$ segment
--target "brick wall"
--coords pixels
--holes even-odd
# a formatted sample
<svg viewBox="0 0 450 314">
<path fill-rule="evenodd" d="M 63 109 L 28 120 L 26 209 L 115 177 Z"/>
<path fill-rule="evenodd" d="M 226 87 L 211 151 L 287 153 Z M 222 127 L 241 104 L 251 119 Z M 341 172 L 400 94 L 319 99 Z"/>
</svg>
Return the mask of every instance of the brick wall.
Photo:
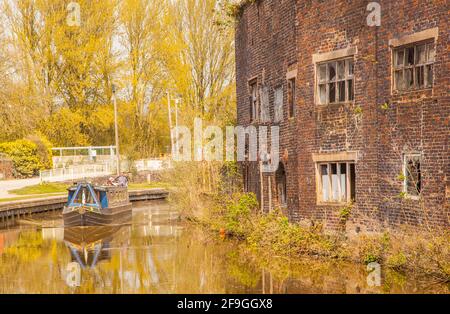
<svg viewBox="0 0 450 314">
<path fill-rule="evenodd" d="M 296 20 L 296 0 L 274 1 L 271 1 L 260 1 L 248 7 L 243 14 L 237 27 L 236 38 L 236 48 L 238 52 L 236 61 L 237 67 L 238 124 L 246 126 L 250 124 L 250 106 L 248 84 L 249 80 L 257 77 L 258 85 L 264 85 L 269 87 L 270 114 L 274 118 L 274 110 L 273 105 L 275 88 L 283 87 L 285 104 L 287 100 L 287 87 L 286 74 L 291 68 L 297 69 Z M 287 149 L 289 153 L 289 161 L 285 163 L 286 172 L 290 174 L 287 179 L 288 200 L 289 208 L 298 208 L 298 187 L 296 179 L 297 175 L 295 145 L 296 123 L 295 119 L 288 120 L 288 114 L 286 106 L 283 111 L 284 120 L 277 124 L 280 128 L 280 148 L 282 152 Z M 243 166 L 249 168 L 250 182 L 250 191 L 254 192 L 261 199 L 260 190 L 261 192 L 259 167 L 257 162 L 247 162 Z M 266 211 L 268 210 L 269 186 L 268 175 L 263 175 L 265 204 Z M 272 193 L 274 207 L 278 204 L 276 193 L 275 178 L 272 174 Z M 264 125 L 274 125 L 272 122 Z"/>
<path fill-rule="evenodd" d="M 238 125 L 249 125 L 250 108 L 248 80 L 257 77 L 258 83 L 269 87 L 271 112 L 273 118 L 273 92 L 276 87 L 284 86 L 284 118 L 281 124 L 280 155 L 287 151 L 288 159 L 284 160 L 287 176 L 288 212 L 291 219 L 297 221 L 304 219 L 325 220 L 334 228 L 339 222 L 338 215 L 343 205 L 317 205 L 316 171 L 312 154 L 357 151 L 356 170 L 356 200 L 353 218 L 360 222 L 375 220 L 392 226 L 402 223 L 425 226 L 449 226 L 450 130 L 448 34 L 448 1 L 380 1 L 382 16 L 380 27 L 369 27 L 366 22 L 368 1 L 352 0 L 343 1 L 263 0 L 246 6 L 236 26 L 236 46 Z M 399 93 L 391 91 L 392 49 L 389 41 L 438 27 L 433 89 Z M 315 103 L 315 66 L 312 56 L 349 48 L 354 49 L 355 101 L 343 104 L 319 105 Z M 403 153 L 413 151 L 422 153 L 422 201 L 402 198 L 403 184 L 398 178 L 403 170 Z M 286 73 L 296 68 L 296 96 L 297 115 L 289 120 L 287 113 L 287 88 Z M 250 163 L 250 190 L 256 192 L 261 200 L 258 163 Z M 268 211 L 268 174 L 263 179 L 265 207 Z M 271 175 L 273 206 L 277 206 L 276 178 Z"/>
<path fill-rule="evenodd" d="M 0 180 L 12 179 L 13 177 L 13 172 L 14 166 L 12 160 L 7 159 L 2 157 L 0 157 Z"/>
</svg>

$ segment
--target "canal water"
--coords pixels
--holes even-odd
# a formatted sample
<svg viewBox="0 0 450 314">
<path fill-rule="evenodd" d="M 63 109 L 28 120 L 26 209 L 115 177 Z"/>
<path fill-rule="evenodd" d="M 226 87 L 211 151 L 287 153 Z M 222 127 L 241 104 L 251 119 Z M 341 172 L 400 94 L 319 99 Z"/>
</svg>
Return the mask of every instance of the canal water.
<svg viewBox="0 0 450 314">
<path fill-rule="evenodd" d="M 225 239 L 179 220 L 177 211 L 164 202 L 134 204 L 132 222 L 124 225 L 109 227 L 64 228 L 60 212 L 24 218 L 0 230 L 0 293 L 191 293 L 195 294 L 212 293 L 277 293 L 449 293 L 449 286 L 435 283 L 432 279 L 421 280 L 409 278 L 398 273 L 380 270 L 380 281 L 376 274 L 359 265 L 305 259 L 296 261 L 288 261 L 274 257 L 269 263 L 260 261 L 245 251 L 239 243 Z"/>
</svg>

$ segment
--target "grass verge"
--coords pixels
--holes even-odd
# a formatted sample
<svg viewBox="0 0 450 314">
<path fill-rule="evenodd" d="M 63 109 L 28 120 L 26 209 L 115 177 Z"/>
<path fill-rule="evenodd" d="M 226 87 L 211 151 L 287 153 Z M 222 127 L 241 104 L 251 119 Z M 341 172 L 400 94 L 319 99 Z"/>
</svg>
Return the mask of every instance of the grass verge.
<svg viewBox="0 0 450 314">
<path fill-rule="evenodd" d="M 9 193 L 21 196 L 29 196 L 46 195 L 58 193 L 67 193 L 67 188 L 71 185 L 64 183 L 45 183 L 41 184 L 29 186 L 18 189 L 8 191 Z M 167 184 L 158 182 L 153 183 L 129 183 L 129 190 L 135 190 L 155 188 L 167 188 Z"/>
<path fill-rule="evenodd" d="M 9 198 L 4 198 L 0 199 L 0 203 L 4 203 L 8 202 L 33 199 L 38 199 L 43 198 L 57 196 L 63 196 L 66 194 L 60 193 L 51 193 L 47 194 L 35 195 L 21 196 Z"/>
<path fill-rule="evenodd" d="M 40 184 L 36 185 L 28 186 L 18 189 L 7 191 L 11 194 L 20 195 L 32 195 L 47 194 L 62 193 L 67 192 L 67 187 L 68 189 L 69 185 L 64 183 L 43 183 L 45 184 Z"/>
</svg>

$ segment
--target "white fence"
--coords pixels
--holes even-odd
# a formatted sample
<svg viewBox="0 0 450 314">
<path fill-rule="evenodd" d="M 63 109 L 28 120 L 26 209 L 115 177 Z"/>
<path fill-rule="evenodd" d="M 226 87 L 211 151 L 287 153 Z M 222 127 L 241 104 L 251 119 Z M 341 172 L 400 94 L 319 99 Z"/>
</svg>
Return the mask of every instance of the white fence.
<svg viewBox="0 0 450 314">
<path fill-rule="evenodd" d="M 110 166 L 109 162 L 104 164 L 96 164 L 84 165 L 72 166 L 68 168 L 58 168 L 44 171 L 40 171 L 40 182 L 57 182 L 69 180 L 88 178 L 92 178 L 110 175 L 115 172 L 115 168 Z"/>
<path fill-rule="evenodd" d="M 171 167 L 170 159 L 145 159 L 143 160 L 139 160 L 135 161 L 134 166 L 135 166 L 137 171 L 159 171 L 165 169 L 167 169 Z"/>
<path fill-rule="evenodd" d="M 116 162 L 106 162 L 101 164 L 96 164 L 76 165 L 64 168 L 57 168 L 49 170 L 40 171 L 40 182 L 58 182 L 77 179 L 92 178 L 106 176 L 116 173 Z M 134 161 L 134 165 L 137 171 L 158 171 L 172 167 L 171 166 L 170 160 L 162 159 L 147 159 L 143 160 Z M 129 164 L 125 161 L 121 163 L 121 170 L 130 169 Z"/>
</svg>

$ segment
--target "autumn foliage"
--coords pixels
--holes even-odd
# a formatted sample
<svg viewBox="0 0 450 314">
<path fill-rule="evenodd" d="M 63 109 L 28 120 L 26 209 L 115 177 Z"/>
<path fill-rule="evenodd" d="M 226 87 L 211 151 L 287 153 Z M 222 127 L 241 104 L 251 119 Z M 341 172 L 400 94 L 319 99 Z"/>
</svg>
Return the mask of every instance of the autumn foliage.
<svg viewBox="0 0 450 314">
<path fill-rule="evenodd" d="M 147 158 L 167 153 L 170 145 L 168 117 L 167 94 L 179 99 L 179 123 L 190 126 L 195 116 L 222 125 L 234 120 L 235 105 L 234 92 L 234 55 L 233 26 L 227 22 L 228 18 L 220 0 L 132 0 L 76 1 L 80 6 L 80 23 L 77 27 L 67 22 L 69 13 L 66 0 L 11 0 L 0 3 L 0 57 L 0 142 L 13 142 L 40 131 L 54 146 L 110 145 L 114 143 L 114 118 L 112 102 L 112 85 L 116 86 L 119 111 L 119 125 L 122 154 L 130 158 Z M 23 173 L 33 173 L 35 169 L 31 168 Z"/>
</svg>

